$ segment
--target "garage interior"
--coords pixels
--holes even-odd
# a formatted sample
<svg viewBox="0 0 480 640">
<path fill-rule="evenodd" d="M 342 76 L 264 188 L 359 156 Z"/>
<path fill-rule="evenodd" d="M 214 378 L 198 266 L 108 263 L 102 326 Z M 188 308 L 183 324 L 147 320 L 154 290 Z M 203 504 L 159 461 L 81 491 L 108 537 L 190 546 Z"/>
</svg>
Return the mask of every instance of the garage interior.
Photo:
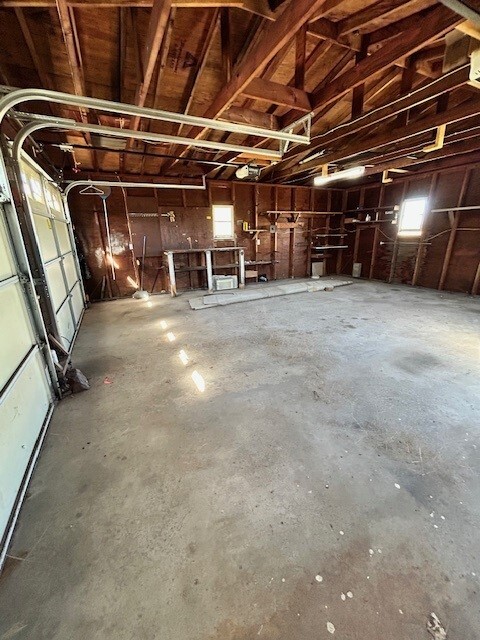
<svg viewBox="0 0 480 640">
<path fill-rule="evenodd" d="M 465 0 L 0 0 L 0 363 L 0 640 L 44 639 L 299 640 L 336 637 L 345 640 L 465 640 L 479 637 L 480 519 L 480 1 Z"/>
</svg>

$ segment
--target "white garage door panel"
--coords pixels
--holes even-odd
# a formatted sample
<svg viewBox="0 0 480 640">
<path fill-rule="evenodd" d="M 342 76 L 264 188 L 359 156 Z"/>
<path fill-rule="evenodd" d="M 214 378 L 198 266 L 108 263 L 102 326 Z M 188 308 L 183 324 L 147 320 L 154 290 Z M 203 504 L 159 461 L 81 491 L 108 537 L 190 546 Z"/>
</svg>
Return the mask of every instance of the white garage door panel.
<svg viewBox="0 0 480 640">
<path fill-rule="evenodd" d="M 45 272 L 54 307 L 57 312 L 64 301 L 67 295 L 60 260 L 58 260 L 45 266 Z"/>
<path fill-rule="evenodd" d="M 69 301 L 67 300 L 60 309 L 57 313 L 57 320 L 61 337 L 63 339 L 64 343 L 67 348 L 69 347 L 72 341 L 75 330 L 75 326 L 73 320 L 71 311 Z"/>
<path fill-rule="evenodd" d="M 72 245 L 72 237 L 69 220 L 59 189 L 38 166 L 24 155 L 21 163 L 23 179 L 27 192 L 27 200 L 40 247 L 41 258 L 55 317 L 54 322 L 56 331 L 64 342 L 64 348 L 70 348 L 84 305 L 84 295 L 77 265 L 76 247 Z M 74 301 L 66 300 L 69 293 L 78 286 Z"/>
<path fill-rule="evenodd" d="M 26 310 L 20 283 L 18 282 L 0 288 L 0 308 L 1 312 L 0 333 L 0 391 L 4 387 L 28 352 L 35 341 L 29 317 Z"/>
<path fill-rule="evenodd" d="M 55 221 L 54 223 L 59 245 L 61 255 L 67 253 L 71 251 L 71 247 L 70 238 L 68 230 L 67 224 L 59 221 Z"/>
<path fill-rule="evenodd" d="M 84 308 L 83 293 L 78 281 L 71 293 L 72 297 L 72 305 L 74 313 L 76 325 L 80 321 Z"/>
<path fill-rule="evenodd" d="M 50 403 L 50 392 L 46 380 L 43 361 L 39 351 L 35 348 L 35 352 L 19 376 L 14 385 L 0 404 L 0 536 L 7 526 L 13 507 L 33 450 L 48 411 Z"/>
<path fill-rule="evenodd" d="M 35 227 L 39 240 L 40 248 L 43 261 L 46 262 L 53 259 L 58 256 L 53 229 L 52 221 L 48 218 L 38 215 L 34 215 L 34 221 Z"/>
<path fill-rule="evenodd" d="M 78 277 L 76 269 L 73 255 L 70 253 L 64 257 L 63 263 L 69 290 L 74 286 L 78 279 Z"/>
</svg>

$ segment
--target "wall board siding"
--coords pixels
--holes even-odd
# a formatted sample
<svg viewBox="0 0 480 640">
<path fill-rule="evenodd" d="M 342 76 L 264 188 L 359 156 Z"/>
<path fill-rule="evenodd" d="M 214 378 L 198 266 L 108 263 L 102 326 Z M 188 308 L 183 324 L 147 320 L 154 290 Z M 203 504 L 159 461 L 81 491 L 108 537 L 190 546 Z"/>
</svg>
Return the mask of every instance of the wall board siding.
<svg viewBox="0 0 480 640">
<path fill-rule="evenodd" d="M 92 300 L 105 297 L 130 296 L 135 290 L 128 278 L 137 281 L 144 234 L 147 238 L 144 288 L 158 292 L 169 288 L 163 252 L 169 249 L 201 248 L 232 245 L 231 241 L 213 243 L 211 204 L 234 204 L 236 245 L 244 248 L 246 261 L 263 261 L 269 263 L 250 267 L 271 279 L 305 277 L 309 272 L 310 223 L 308 215 L 301 214 L 294 232 L 286 226 L 291 220 L 291 214 L 279 214 L 277 234 L 271 234 L 269 229 L 275 218 L 266 211 L 301 211 L 328 210 L 333 205 L 340 209 L 341 193 L 337 190 L 314 190 L 304 187 L 290 187 L 251 183 L 210 181 L 206 191 L 129 189 L 125 200 L 120 189 L 114 188 L 107 201 L 110 229 L 115 241 L 116 278 L 114 282 L 105 264 L 106 234 L 101 198 L 72 194 L 70 207 L 79 241 L 86 258 L 91 276 L 86 282 L 86 289 Z M 206 278 L 202 270 L 177 275 L 177 290 L 204 287 Z M 178 256 L 175 263 L 184 267 L 200 266 L 197 256 Z M 215 257 L 217 266 L 232 262 L 232 255 L 222 254 Z M 248 222 L 251 229 L 263 229 L 257 235 L 243 231 L 242 222 Z M 336 273 L 336 263 L 332 260 L 328 267 L 330 273 Z M 315 216 L 315 224 L 324 223 L 325 216 Z M 169 211 L 174 211 L 175 220 L 170 222 Z M 220 272 L 233 273 L 235 269 L 225 268 Z"/>
<path fill-rule="evenodd" d="M 477 294 L 476 283 L 480 260 L 480 210 L 435 213 L 430 210 L 452 207 L 480 206 L 480 169 L 477 165 L 465 168 L 415 176 L 408 175 L 396 178 L 391 184 L 357 186 L 346 190 L 344 201 L 347 210 L 358 209 L 357 219 L 364 220 L 368 212 L 374 220 L 376 215 L 385 222 L 360 225 L 346 225 L 350 235 L 347 239 L 348 249 L 343 252 L 341 262 L 341 272 L 351 274 L 356 250 L 356 260 L 362 264 L 362 277 L 451 291 Z M 421 243 L 416 238 L 405 238 L 396 243 L 396 226 L 389 223 L 392 218 L 384 208 L 400 205 L 405 197 L 429 196 L 429 212 L 425 218 Z M 365 209 L 378 207 L 377 213 Z"/>
</svg>

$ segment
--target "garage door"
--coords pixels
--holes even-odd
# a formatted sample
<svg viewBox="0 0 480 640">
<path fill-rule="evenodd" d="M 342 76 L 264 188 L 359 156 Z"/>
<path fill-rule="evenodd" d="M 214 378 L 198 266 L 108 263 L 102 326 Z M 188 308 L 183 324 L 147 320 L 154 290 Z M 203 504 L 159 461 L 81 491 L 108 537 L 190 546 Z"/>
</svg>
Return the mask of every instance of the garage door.
<svg viewBox="0 0 480 640">
<path fill-rule="evenodd" d="M 70 351 L 82 318 L 84 307 L 84 292 L 69 218 L 57 187 L 40 168 L 24 156 L 21 162 L 22 180 L 30 214 L 32 218 L 43 265 L 48 291 L 55 313 L 57 334 L 66 350 Z"/>
<path fill-rule="evenodd" d="M 19 507 L 53 407 L 53 393 L 48 370 L 42 352 L 37 343 L 34 321 L 29 308 L 23 282 L 25 278 L 20 273 L 6 216 L 4 205 L 0 204 L 0 420 L 0 568 Z M 0 161 L 0 184 L 6 194 L 3 167 Z"/>
</svg>

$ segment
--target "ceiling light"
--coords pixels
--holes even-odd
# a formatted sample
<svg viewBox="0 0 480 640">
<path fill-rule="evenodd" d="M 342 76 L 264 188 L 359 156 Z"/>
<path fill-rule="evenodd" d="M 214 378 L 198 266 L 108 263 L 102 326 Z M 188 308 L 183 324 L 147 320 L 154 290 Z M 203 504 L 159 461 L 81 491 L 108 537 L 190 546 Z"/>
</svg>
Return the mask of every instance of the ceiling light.
<svg viewBox="0 0 480 640">
<path fill-rule="evenodd" d="M 320 175 L 314 177 L 314 186 L 322 186 L 329 183 L 333 181 L 344 179 L 353 179 L 362 176 L 365 172 L 366 166 L 358 166 L 347 169 L 338 171 L 327 175 Z"/>
<path fill-rule="evenodd" d="M 299 165 L 301 165 L 314 160 L 315 159 L 325 154 L 326 149 L 322 149 L 322 150 L 309 156 L 308 156 L 299 162 Z"/>
</svg>

